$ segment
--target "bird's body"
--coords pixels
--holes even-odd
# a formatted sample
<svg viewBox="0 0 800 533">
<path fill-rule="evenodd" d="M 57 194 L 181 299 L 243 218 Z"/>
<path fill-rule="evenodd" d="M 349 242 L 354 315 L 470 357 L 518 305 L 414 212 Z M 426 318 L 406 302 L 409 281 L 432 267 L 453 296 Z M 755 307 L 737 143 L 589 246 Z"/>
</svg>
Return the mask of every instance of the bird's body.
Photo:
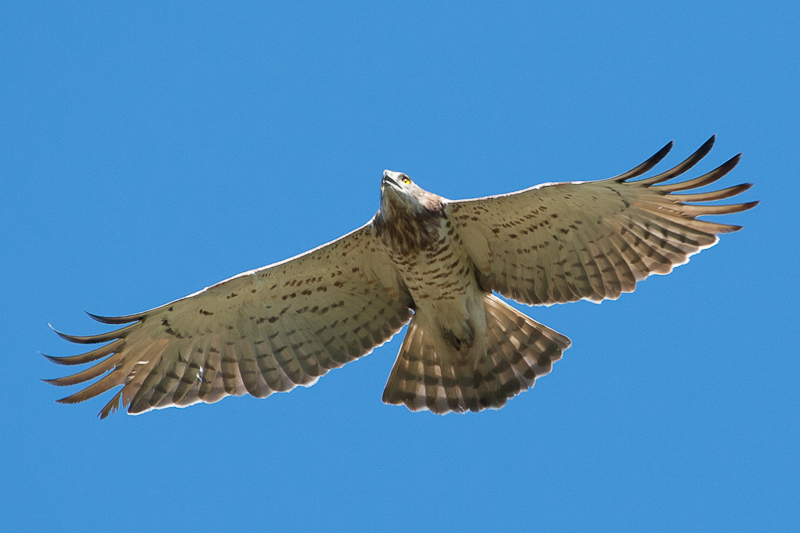
<svg viewBox="0 0 800 533">
<path fill-rule="evenodd" d="M 535 377 L 548 372 L 552 362 L 569 344 L 568 339 L 550 330 L 546 330 L 553 339 L 541 338 L 538 344 L 525 342 L 529 337 L 512 345 L 514 337 L 506 330 L 521 334 L 520 326 L 524 324 L 532 331 L 547 329 L 495 298 L 478 283 L 474 263 L 449 217 L 448 200 L 419 188 L 405 174 L 386 170 L 383 177 L 381 209 L 373 221 L 376 233 L 404 282 L 415 304 L 415 313 L 383 396 L 385 403 L 405 404 L 413 409 L 427 409 L 439 413 L 501 407 L 509 397 L 532 384 Z M 544 354 L 546 360 L 538 361 Z"/>
<path fill-rule="evenodd" d="M 740 227 L 698 220 L 697 215 L 732 213 L 752 208 L 757 202 L 728 205 L 696 205 L 736 195 L 751 187 L 745 184 L 705 193 L 673 194 L 715 182 L 735 166 L 738 156 L 711 172 L 688 181 L 662 185 L 695 165 L 711 148 L 713 138 L 685 161 L 658 176 L 632 181 L 664 158 L 672 143 L 630 172 L 598 182 L 545 184 L 512 194 L 454 202 L 423 190 L 400 172 L 384 171 L 380 210 L 368 224 L 330 243 L 280 263 L 244 273 L 185 298 L 133 316 L 93 318 L 108 324 L 130 324 L 113 332 L 85 337 L 59 334 L 70 341 L 83 344 L 110 342 L 83 355 L 49 359 L 68 366 L 103 360 L 76 374 L 48 381 L 60 386 L 100 379 L 62 402 L 74 403 L 123 386 L 100 413 L 103 418 L 123 404 L 131 414 L 173 405 L 184 406 L 248 393 L 258 397 L 313 384 L 319 376 L 365 354 L 388 339 L 410 320 L 407 332 L 384 392 L 383 401 L 441 413 L 498 408 L 547 372 L 570 344 L 569 339 L 527 317 L 498 298 L 493 292 L 534 306 L 588 299 L 598 302 L 633 290 L 637 282 L 653 273 L 664 274 L 696 252 L 717 242 L 717 234 L 736 230 Z"/>
<path fill-rule="evenodd" d="M 400 202 L 402 192 L 396 192 L 406 175 L 385 170 L 383 187 L 391 189 L 384 192 L 382 206 L 375 220 L 376 233 L 406 285 L 416 305 L 415 312 L 417 319 L 426 323 L 425 329 L 432 336 L 438 352 L 448 361 L 475 360 L 485 353 L 486 322 L 483 302 L 484 292 L 478 285 L 473 264 L 452 224 L 446 216 L 444 198 L 428 193 L 424 204 L 407 207 Z M 404 231 L 409 237 L 393 235 Z M 415 227 L 413 221 L 426 221 Z M 425 238 L 413 238 L 429 233 Z"/>
</svg>

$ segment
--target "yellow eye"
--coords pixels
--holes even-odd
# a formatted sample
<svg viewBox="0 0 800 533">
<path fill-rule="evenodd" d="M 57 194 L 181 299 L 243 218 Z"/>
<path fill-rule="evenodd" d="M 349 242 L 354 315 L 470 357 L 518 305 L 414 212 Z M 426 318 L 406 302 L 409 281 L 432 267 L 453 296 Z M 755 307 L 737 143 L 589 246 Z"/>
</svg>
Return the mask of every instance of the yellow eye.
<svg viewBox="0 0 800 533">
<path fill-rule="evenodd" d="M 403 176 L 401 179 L 402 182 L 407 185 L 411 183 L 411 181 L 407 176 Z"/>
</svg>

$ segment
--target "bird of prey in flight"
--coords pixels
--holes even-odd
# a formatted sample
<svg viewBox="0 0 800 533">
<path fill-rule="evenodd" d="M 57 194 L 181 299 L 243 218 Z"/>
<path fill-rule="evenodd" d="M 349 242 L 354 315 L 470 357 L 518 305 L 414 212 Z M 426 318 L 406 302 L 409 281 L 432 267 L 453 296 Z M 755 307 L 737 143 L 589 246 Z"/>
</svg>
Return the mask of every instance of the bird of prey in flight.
<svg viewBox="0 0 800 533">
<path fill-rule="evenodd" d="M 449 200 L 421 188 L 402 172 L 383 171 L 379 211 L 367 224 L 329 243 L 292 258 L 235 276 L 191 295 L 142 313 L 115 317 L 89 316 L 105 324 L 125 325 L 107 333 L 88 336 L 58 335 L 77 344 L 106 344 L 80 355 L 47 358 L 61 365 L 92 365 L 72 375 L 46 381 L 62 387 L 99 379 L 59 402 L 78 403 L 119 387 L 98 415 L 103 419 L 121 406 L 133 414 L 159 408 L 215 402 L 226 396 L 250 394 L 259 398 L 315 383 L 320 376 L 370 352 L 408 324 L 407 332 L 383 393 L 383 402 L 436 413 L 475 411 L 502 407 L 508 399 L 533 386 L 535 379 L 549 372 L 571 340 L 511 307 L 495 293 L 528 305 L 548 305 L 586 299 L 599 302 L 634 290 L 636 283 L 652 274 L 667 274 L 694 254 L 718 242 L 718 234 L 737 231 L 739 226 L 701 220 L 697 216 L 735 213 L 755 207 L 757 201 L 725 205 L 698 203 L 734 197 L 752 186 L 743 184 L 708 192 L 683 193 L 718 181 L 739 162 L 739 154 L 706 174 L 683 181 L 665 183 L 689 170 L 711 150 L 714 136 L 684 161 L 661 174 L 639 179 L 669 153 L 671 142 L 642 164 L 618 176 L 598 181 L 541 184 L 518 192 L 468 200 Z"/>
</svg>

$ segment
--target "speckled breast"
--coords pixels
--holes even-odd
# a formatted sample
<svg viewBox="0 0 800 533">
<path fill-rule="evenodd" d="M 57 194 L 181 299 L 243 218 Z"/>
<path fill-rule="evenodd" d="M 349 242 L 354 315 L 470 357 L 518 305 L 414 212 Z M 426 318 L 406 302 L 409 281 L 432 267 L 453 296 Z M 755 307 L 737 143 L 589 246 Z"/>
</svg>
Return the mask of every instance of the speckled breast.
<svg viewBox="0 0 800 533">
<path fill-rule="evenodd" d="M 477 283 L 473 271 L 473 266 L 457 233 L 449 220 L 443 216 L 424 221 L 413 228 L 413 233 L 408 233 L 399 239 L 389 231 L 383 241 L 392 260 L 397 267 L 416 302 L 440 302 L 446 300 L 462 299 L 470 287 Z"/>
</svg>

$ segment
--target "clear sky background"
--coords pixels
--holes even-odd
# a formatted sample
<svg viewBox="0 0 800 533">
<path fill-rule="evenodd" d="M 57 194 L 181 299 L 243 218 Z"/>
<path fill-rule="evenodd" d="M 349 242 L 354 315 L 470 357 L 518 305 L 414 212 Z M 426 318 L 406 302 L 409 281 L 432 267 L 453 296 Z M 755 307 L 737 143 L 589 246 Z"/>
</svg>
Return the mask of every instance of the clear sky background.
<svg viewBox="0 0 800 533">
<path fill-rule="evenodd" d="M 72 5 L 5 1 L 0 8 L 0 286 L 3 377 L 0 389 L 0 523 L 6 531 L 279 531 L 720 530 L 796 530 L 800 525 L 800 406 L 797 291 L 800 106 L 800 10 L 798 2 L 615 2 L 291 2 L 292 7 L 255 2 L 124 2 Z M 499 411 L 441 417 L 381 404 L 380 397 L 402 338 L 323 378 L 316 386 L 260 400 L 244 398 L 100 421 L 95 416 L 107 398 L 67 407 L 53 401 L 73 392 L 38 381 L 64 372 L 37 354 L 71 355 L 80 349 L 56 337 L 47 325 L 78 335 L 106 331 L 81 311 L 117 316 L 155 307 L 233 275 L 289 257 L 336 238 L 368 221 L 377 209 L 382 169 L 404 170 L 424 188 L 454 199 L 518 190 L 541 182 L 598 179 L 627 171 L 674 138 L 676 147 L 660 169 L 681 161 L 716 132 L 718 144 L 692 175 L 708 171 L 741 151 L 743 161 L 720 185 L 755 182 L 742 199 L 763 201 L 755 210 L 724 218 L 746 226 L 665 277 L 655 276 L 618 301 L 523 309 L 534 318 L 571 337 L 573 345 L 548 376 Z"/>
</svg>

